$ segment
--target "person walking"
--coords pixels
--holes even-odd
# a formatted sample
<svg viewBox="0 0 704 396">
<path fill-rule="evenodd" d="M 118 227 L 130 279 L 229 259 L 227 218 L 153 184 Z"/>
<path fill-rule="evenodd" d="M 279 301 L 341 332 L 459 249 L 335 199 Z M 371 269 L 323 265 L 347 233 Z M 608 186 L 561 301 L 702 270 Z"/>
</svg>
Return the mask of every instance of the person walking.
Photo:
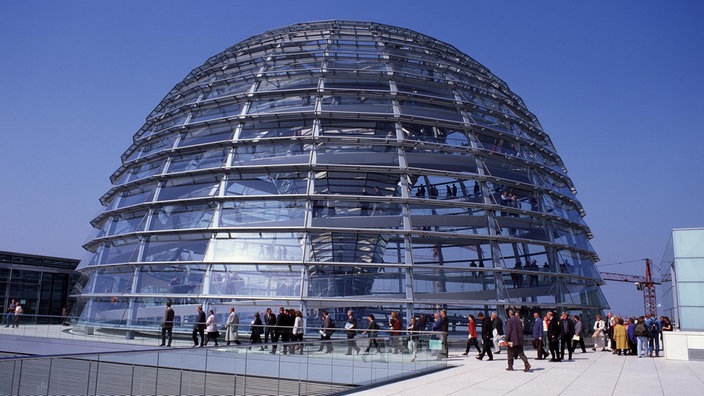
<svg viewBox="0 0 704 396">
<path fill-rule="evenodd" d="M 461 355 L 467 356 L 471 347 L 474 346 L 479 354 L 481 350 L 479 346 L 477 335 L 476 327 L 476 323 L 473 315 L 469 313 L 468 318 L 468 339 L 466 343 L 466 347 L 465 352 Z"/>
<path fill-rule="evenodd" d="M 368 320 L 369 322 L 366 330 L 361 334 L 367 334 L 369 341 L 368 345 L 364 352 L 367 353 L 370 351 L 372 344 L 374 345 L 378 353 L 381 353 L 381 351 L 377 338 L 376 339 L 379 329 L 379 325 L 376 323 L 374 314 L 368 314 Z"/>
<path fill-rule="evenodd" d="M 10 327 L 10 325 L 14 325 L 14 319 L 15 311 L 17 304 L 15 299 L 11 299 L 11 301 L 6 311 L 5 326 L 6 327 Z"/>
<path fill-rule="evenodd" d="M 572 344 L 572 351 L 574 352 L 579 344 L 581 348 L 582 354 L 587 352 L 585 347 L 584 338 L 585 333 L 584 328 L 580 315 L 576 314 L 573 316 L 574 320 L 574 334 Z"/>
<path fill-rule="evenodd" d="M 353 348 L 358 355 L 361 349 L 356 345 L 356 341 L 354 339 L 357 333 L 358 324 L 352 310 L 348 310 L 347 314 L 348 318 L 345 325 L 347 340 L 348 347 L 347 351 L 345 355 L 351 355 Z"/>
<path fill-rule="evenodd" d="M 171 301 L 166 301 L 166 306 L 161 325 L 161 342 L 160 346 L 164 346 L 171 347 L 173 335 L 172 334 L 175 315 L 174 311 L 171 307 L 172 304 Z M 168 344 L 167 341 L 167 335 L 168 337 Z"/>
<path fill-rule="evenodd" d="M 193 347 L 204 347 L 205 343 L 206 315 L 202 308 L 202 305 L 198 305 L 196 309 L 197 311 L 192 333 L 192 338 L 194 343 Z M 200 335 L 200 345 L 198 342 L 198 338 Z"/>
<path fill-rule="evenodd" d="M 205 344 L 206 345 L 212 340 L 215 346 L 219 346 L 218 343 L 219 332 L 217 328 L 217 319 L 214 313 L 214 310 L 209 310 L 209 315 L 206 321 L 205 326 L 206 324 L 207 338 Z"/>
<path fill-rule="evenodd" d="M 481 321 L 482 341 L 482 352 L 476 357 L 478 360 L 482 360 L 485 354 L 488 355 L 488 360 L 491 361 L 493 360 L 493 355 L 491 349 L 491 345 L 493 336 L 492 332 L 493 332 L 492 326 L 490 318 L 485 316 L 484 312 L 479 312 L 477 318 Z"/>
<path fill-rule="evenodd" d="M 507 371 L 513 371 L 513 364 L 516 357 L 520 358 L 524 364 L 524 372 L 530 371 L 531 367 L 525 354 L 524 351 L 523 323 L 513 310 L 509 310 L 509 318 L 506 324 L 506 330 L 505 335 L 508 348 L 508 364 Z"/>
<path fill-rule="evenodd" d="M 496 312 L 492 312 L 491 317 L 493 338 L 492 339 L 494 346 L 497 349 L 493 352 L 496 354 L 500 354 L 501 350 L 501 342 L 505 340 L 505 336 L 503 327 L 503 323 L 502 319 L 498 316 Z"/>
<path fill-rule="evenodd" d="M 238 331 L 240 322 L 238 314 L 235 311 L 235 307 L 230 307 L 230 312 L 225 324 L 225 341 L 228 346 L 233 342 L 237 345 L 242 344 L 239 340 Z"/>
<path fill-rule="evenodd" d="M 319 351 L 325 349 L 325 353 L 331 353 L 335 350 L 330 340 L 335 330 L 335 325 L 333 320 L 329 315 L 327 310 L 323 310 L 322 315 L 322 324 L 320 332 L 321 336 L 321 343 Z"/>
</svg>

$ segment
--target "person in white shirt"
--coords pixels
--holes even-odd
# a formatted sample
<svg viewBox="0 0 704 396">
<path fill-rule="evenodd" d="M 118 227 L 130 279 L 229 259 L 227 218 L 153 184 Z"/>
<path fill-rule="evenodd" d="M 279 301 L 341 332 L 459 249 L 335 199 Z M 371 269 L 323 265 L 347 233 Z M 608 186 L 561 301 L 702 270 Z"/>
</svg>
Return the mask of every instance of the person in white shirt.
<svg viewBox="0 0 704 396">
<path fill-rule="evenodd" d="M 594 351 L 596 351 L 598 347 L 605 351 L 605 336 L 604 332 L 605 328 L 605 322 L 602 320 L 600 315 L 597 315 L 596 321 L 593 326 L 594 334 L 593 332 L 594 345 L 592 349 Z"/>
</svg>

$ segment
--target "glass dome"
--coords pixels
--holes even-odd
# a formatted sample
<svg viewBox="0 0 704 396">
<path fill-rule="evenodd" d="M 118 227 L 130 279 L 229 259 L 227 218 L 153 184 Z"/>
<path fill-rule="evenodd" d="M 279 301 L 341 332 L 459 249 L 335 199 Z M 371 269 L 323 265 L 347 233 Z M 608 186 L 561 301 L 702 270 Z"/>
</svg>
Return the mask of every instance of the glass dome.
<svg viewBox="0 0 704 396">
<path fill-rule="evenodd" d="M 97 233 L 84 247 L 91 253 L 79 266 L 87 281 L 78 296 L 82 322 L 138 328 L 159 322 L 166 299 L 173 301 L 177 315 L 191 315 L 199 303 L 224 314 L 229 306 L 237 306 L 241 316 L 279 305 L 303 310 L 310 323 L 323 308 L 341 312 L 348 308 L 376 314 L 399 310 L 406 317 L 446 307 L 450 315 L 466 315 L 470 310 L 515 307 L 580 311 L 589 316 L 607 306 L 599 287 L 603 283 L 593 263 L 598 259 L 590 243 L 591 234 L 573 184 L 548 135 L 520 98 L 485 67 L 448 44 L 407 29 L 369 22 L 328 21 L 296 24 L 251 37 L 208 59 L 177 84 L 149 115 L 122 156 L 122 164 L 111 176 L 112 188 L 100 198 L 105 209 L 91 222 Z"/>
</svg>

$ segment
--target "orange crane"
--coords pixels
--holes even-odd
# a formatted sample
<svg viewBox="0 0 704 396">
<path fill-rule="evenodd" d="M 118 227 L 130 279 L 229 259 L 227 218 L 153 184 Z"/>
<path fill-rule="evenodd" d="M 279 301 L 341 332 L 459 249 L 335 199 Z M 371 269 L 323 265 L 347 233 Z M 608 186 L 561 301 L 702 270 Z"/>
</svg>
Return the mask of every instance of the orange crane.
<svg viewBox="0 0 704 396">
<path fill-rule="evenodd" d="M 641 276 L 606 272 L 599 272 L 603 280 L 626 282 L 630 282 L 636 284 L 636 289 L 643 292 L 644 306 L 644 312 L 645 314 L 657 316 L 657 303 L 655 286 L 662 283 L 653 281 L 650 259 L 646 258 L 645 261 L 645 276 Z"/>
</svg>

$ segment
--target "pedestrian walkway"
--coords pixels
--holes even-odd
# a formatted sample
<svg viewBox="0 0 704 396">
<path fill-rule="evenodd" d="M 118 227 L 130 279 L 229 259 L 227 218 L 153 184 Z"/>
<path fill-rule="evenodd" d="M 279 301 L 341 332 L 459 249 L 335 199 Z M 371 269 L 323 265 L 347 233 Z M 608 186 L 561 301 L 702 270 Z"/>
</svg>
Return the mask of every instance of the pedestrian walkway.
<svg viewBox="0 0 704 396">
<path fill-rule="evenodd" d="M 640 359 L 634 356 L 620 356 L 600 351 L 574 354 L 572 361 L 552 362 L 545 360 L 535 360 L 535 351 L 528 349 L 526 353 L 533 370 L 523 373 L 523 363 L 519 360 L 514 363 L 515 371 L 507 372 L 507 356 L 505 351 L 495 356 L 493 361 L 475 359 L 475 354 L 461 356 L 462 350 L 456 350 L 450 352 L 449 365 L 454 367 L 441 371 L 406 380 L 354 392 L 355 396 L 416 395 L 432 396 L 445 395 L 538 395 L 542 396 L 559 395 L 577 396 L 582 395 L 597 396 L 616 395 L 669 395 L 678 396 L 704 394 L 704 361 L 668 361 L 664 357 Z"/>
</svg>

